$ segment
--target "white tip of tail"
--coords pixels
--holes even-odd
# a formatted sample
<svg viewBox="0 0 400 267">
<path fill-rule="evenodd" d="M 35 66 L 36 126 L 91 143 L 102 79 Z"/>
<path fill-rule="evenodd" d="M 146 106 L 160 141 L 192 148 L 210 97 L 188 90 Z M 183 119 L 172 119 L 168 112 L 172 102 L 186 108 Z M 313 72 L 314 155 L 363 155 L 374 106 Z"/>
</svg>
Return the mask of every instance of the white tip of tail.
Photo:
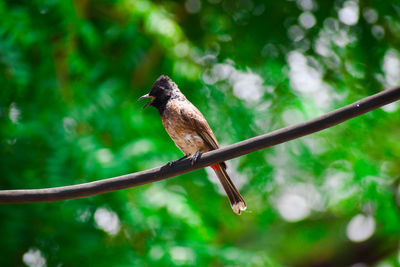
<svg viewBox="0 0 400 267">
<path fill-rule="evenodd" d="M 232 206 L 233 211 L 239 215 L 240 215 L 242 210 L 246 210 L 247 207 L 245 203 L 243 202 L 236 202 L 238 203 L 234 203 Z"/>
</svg>

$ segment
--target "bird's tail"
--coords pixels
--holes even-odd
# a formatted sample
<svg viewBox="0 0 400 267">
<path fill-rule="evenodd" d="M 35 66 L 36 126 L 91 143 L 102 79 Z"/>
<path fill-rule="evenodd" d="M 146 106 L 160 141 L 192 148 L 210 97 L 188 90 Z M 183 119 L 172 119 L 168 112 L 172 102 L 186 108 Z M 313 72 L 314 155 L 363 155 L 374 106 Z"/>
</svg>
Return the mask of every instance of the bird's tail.
<svg viewBox="0 0 400 267">
<path fill-rule="evenodd" d="M 237 189 L 228 175 L 224 167 L 223 167 L 219 164 L 215 164 L 210 166 L 215 172 L 218 176 L 219 180 L 223 187 L 229 199 L 232 208 L 234 212 L 240 215 L 242 210 L 245 210 L 247 206 L 246 206 L 245 202 Z"/>
</svg>

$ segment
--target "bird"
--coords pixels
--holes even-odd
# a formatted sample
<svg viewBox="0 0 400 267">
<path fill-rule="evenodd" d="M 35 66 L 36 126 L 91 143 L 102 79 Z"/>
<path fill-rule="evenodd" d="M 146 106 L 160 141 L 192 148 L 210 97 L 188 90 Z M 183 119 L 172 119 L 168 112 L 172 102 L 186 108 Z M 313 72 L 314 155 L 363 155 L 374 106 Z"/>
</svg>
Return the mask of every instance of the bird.
<svg viewBox="0 0 400 267">
<path fill-rule="evenodd" d="M 162 75 L 156 80 L 148 94 L 142 96 L 138 100 L 148 98 L 152 99 L 144 105 L 143 109 L 148 106 L 152 106 L 156 108 L 160 114 L 162 123 L 166 131 L 179 149 L 183 152 L 184 156 L 178 161 L 189 157 L 193 166 L 202 153 L 213 150 L 218 149 L 220 146 L 214 134 L 206 120 L 202 114 L 185 96 L 179 89 L 177 85 L 167 75 Z M 235 213 L 240 215 L 243 210 L 247 207 L 243 198 L 233 183 L 226 170 L 226 162 L 221 162 L 210 166 L 215 172 L 227 195 L 232 209 Z"/>
</svg>

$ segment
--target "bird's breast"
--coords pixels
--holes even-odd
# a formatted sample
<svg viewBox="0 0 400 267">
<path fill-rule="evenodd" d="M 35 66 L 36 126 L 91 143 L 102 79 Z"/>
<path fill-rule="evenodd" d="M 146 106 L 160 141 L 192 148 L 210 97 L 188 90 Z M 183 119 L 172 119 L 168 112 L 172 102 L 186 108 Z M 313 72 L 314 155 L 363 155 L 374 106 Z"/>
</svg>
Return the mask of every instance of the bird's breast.
<svg viewBox="0 0 400 267">
<path fill-rule="evenodd" d="M 195 154 L 199 149 L 201 153 L 207 151 L 205 143 L 201 136 L 197 134 L 195 130 L 188 122 L 184 120 L 180 113 L 179 106 L 168 106 L 164 112 L 162 118 L 162 122 L 167 132 L 178 148 L 187 156 L 191 156 Z"/>
</svg>

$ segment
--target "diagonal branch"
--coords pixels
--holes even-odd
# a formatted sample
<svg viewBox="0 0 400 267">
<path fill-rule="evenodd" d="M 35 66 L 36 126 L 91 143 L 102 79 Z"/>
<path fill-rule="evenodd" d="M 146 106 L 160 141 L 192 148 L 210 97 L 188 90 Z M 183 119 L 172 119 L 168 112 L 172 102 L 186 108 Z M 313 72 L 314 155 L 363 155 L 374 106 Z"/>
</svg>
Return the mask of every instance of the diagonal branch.
<svg viewBox="0 0 400 267">
<path fill-rule="evenodd" d="M 216 163 L 234 158 L 262 149 L 286 142 L 330 127 L 378 108 L 382 106 L 396 101 L 400 99 L 400 85 L 368 97 L 354 103 L 328 113 L 307 122 L 301 123 L 272 132 L 242 141 L 226 147 L 203 154 L 194 166 L 191 166 L 190 160 L 185 160 L 177 162 L 170 166 L 166 165 L 148 170 L 116 177 L 92 182 L 74 185 L 51 188 L 39 189 L 15 190 L 0 190 L 0 203 L 14 203 L 47 202 L 86 197 L 128 188 L 145 184 L 169 178 L 211 165 Z"/>
</svg>

